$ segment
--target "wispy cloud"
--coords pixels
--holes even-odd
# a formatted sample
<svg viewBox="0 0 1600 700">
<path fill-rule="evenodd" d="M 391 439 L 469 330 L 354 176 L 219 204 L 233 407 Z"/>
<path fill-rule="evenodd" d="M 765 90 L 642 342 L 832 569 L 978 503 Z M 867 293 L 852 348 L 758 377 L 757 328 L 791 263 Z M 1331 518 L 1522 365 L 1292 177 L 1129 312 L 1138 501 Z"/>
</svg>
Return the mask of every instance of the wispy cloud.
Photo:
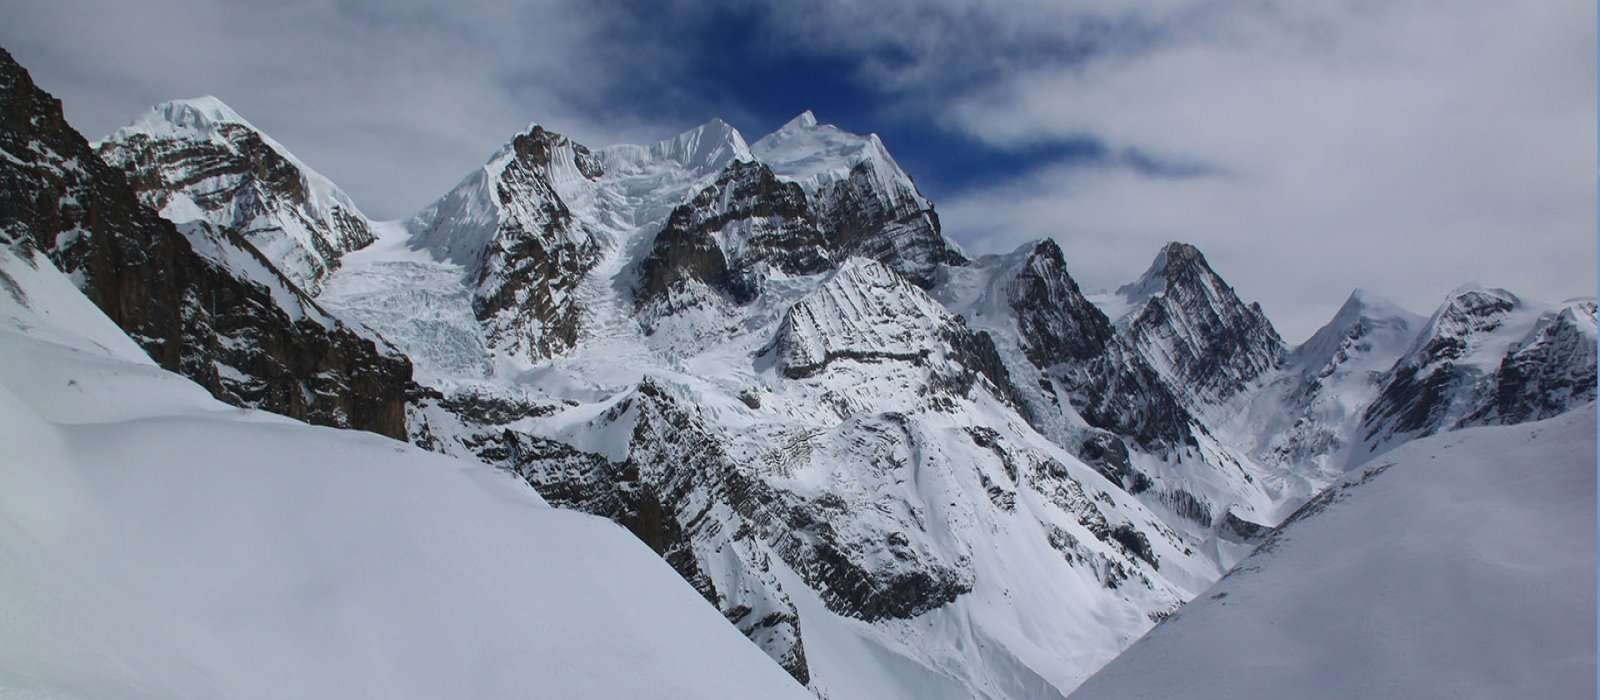
<svg viewBox="0 0 1600 700">
<path fill-rule="evenodd" d="M 1233 0 L 970 0 L 744 3 L 471 0 L 444 5 L 413 0 L 288 0 L 278 3 L 184 0 L 0 0 L 0 40 L 65 101 L 70 119 L 92 137 L 108 132 L 148 104 L 178 96 L 215 92 L 348 189 L 372 214 L 403 216 L 442 192 L 531 119 L 595 144 L 658 139 L 718 114 L 740 125 L 771 121 L 773 104 L 812 104 L 818 96 L 776 94 L 788 89 L 838 91 L 841 81 L 782 80 L 782 70 L 766 70 L 752 87 L 738 70 L 710 70 L 742 59 L 848 66 L 846 81 L 883 121 L 923 125 L 901 155 L 920 180 L 947 183 L 954 192 L 938 202 L 949 230 L 974 252 L 1004 251 L 1032 238 L 1054 235 L 1070 254 L 1072 271 L 1090 286 L 1112 286 L 1137 275 L 1160 244 L 1173 238 L 1197 243 L 1247 298 L 1260 299 L 1290 338 L 1302 337 L 1328 317 L 1353 285 L 1380 291 L 1424 312 L 1460 281 L 1476 280 L 1551 299 L 1592 291 L 1595 284 L 1595 5 L 1579 0 L 1521 3 L 1492 0 Z M 980 162 L 990 163 L 978 178 L 931 171 Z"/>
<path fill-rule="evenodd" d="M 1136 275 L 1162 241 L 1178 239 L 1197 242 L 1248 297 L 1259 298 L 1291 337 L 1303 337 L 1326 319 L 1353 285 L 1382 291 L 1426 312 L 1454 285 L 1473 278 L 1549 298 L 1593 293 L 1595 249 L 1595 7 L 1587 2 L 1276 2 L 1047 3 L 1037 6 L 967 2 L 804 6 L 771 26 L 810 50 L 891 56 L 893 60 L 863 63 L 860 80 L 877 82 L 903 109 L 1001 149 L 1022 149 L 1053 141 L 1089 138 L 1155 163 L 1183 163 L 1185 178 L 1136 158 L 1042 164 L 941 203 L 949 229 L 975 250 L 1005 250 L 1033 237 L 1054 236 L 1064 243 L 1074 271 L 1090 285 L 1112 285 Z M 880 11 L 893 21 L 865 21 Z"/>
<path fill-rule="evenodd" d="M 368 212 L 383 217 L 409 214 L 449 188 L 515 132 L 536 120 L 595 143 L 658 137 L 687 125 L 682 114 L 636 112 L 613 102 L 620 84 L 660 71 L 674 59 L 665 42 L 631 42 L 632 35 L 649 36 L 637 16 L 576 1 L 527 2 L 484 0 L 458 5 L 407 0 L 286 0 L 282 2 L 164 0 L 0 0 L 0 39 L 66 106 L 69 119 L 90 138 L 99 138 L 157 101 L 214 93 L 350 191 Z"/>
</svg>

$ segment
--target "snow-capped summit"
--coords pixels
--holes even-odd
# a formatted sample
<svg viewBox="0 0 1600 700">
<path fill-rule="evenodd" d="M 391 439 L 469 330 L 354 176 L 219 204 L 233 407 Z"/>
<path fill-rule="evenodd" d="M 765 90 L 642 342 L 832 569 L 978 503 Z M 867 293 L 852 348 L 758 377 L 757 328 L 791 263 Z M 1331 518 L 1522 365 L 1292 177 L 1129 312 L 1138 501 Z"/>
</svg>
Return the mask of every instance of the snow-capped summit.
<svg viewBox="0 0 1600 700">
<path fill-rule="evenodd" d="M 365 246 L 375 238 L 367 218 L 337 185 L 299 160 L 287 148 L 261 131 L 216 97 L 206 96 L 158 104 L 96 145 L 100 156 L 110 164 L 127 170 L 142 202 L 176 223 L 200 220 L 244 236 L 294 283 L 316 295 L 329 271 L 336 268 L 342 255 Z"/>
<path fill-rule="evenodd" d="M 750 148 L 738 130 L 719 118 L 714 118 L 706 123 L 672 138 L 661 141 L 650 147 L 650 153 L 657 159 L 670 160 L 689 170 L 702 173 L 718 172 L 732 162 L 754 160 Z"/>
<path fill-rule="evenodd" d="M 790 129 L 805 129 L 815 127 L 819 124 L 812 110 L 807 109 L 787 122 L 783 127 L 780 127 L 780 131 Z"/>
<path fill-rule="evenodd" d="M 1552 416 L 1594 398 L 1594 318 L 1590 301 L 1581 299 L 1556 308 L 1526 300 L 1506 290 L 1469 283 L 1452 291 L 1387 377 L 1381 393 L 1365 411 L 1362 426 L 1363 450 L 1353 458 L 1384 451 L 1403 441 L 1469 425 L 1518 422 Z"/>
<path fill-rule="evenodd" d="M 834 183 L 848 179 L 857 166 L 868 162 L 882 192 L 897 204 L 900 198 L 907 198 L 920 209 L 932 206 L 916 189 L 910 178 L 895 161 L 876 134 L 859 135 L 845 131 L 832 124 L 820 124 L 812 112 L 807 110 L 789 121 L 778 130 L 762 138 L 751 146 L 751 152 L 780 175 L 800 183 L 811 193 L 820 192 Z"/>
<path fill-rule="evenodd" d="M 1169 243 L 1161 249 L 1146 271 L 1137 279 L 1116 289 L 1115 294 L 1122 298 L 1128 310 L 1135 311 L 1152 297 L 1165 291 L 1167 283 L 1169 265 L 1177 264 L 1181 265 L 1185 261 L 1191 261 L 1200 254 L 1197 248 L 1191 245 L 1174 241 Z"/>
<path fill-rule="evenodd" d="M 219 203 L 273 201 L 288 208 L 262 211 L 256 221 L 269 226 L 278 213 L 310 211 L 288 205 L 305 200 L 251 198 L 273 192 L 264 183 L 303 184 L 302 174 L 247 127 L 213 120 L 227 113 L 219 104 L 173 104 L 144 125 L 171 125 L 161 142 L 131 131 L 124 155 L 137 150 L 153 159 L 120 173 L 99 156 L 63 116 L 61 102 L 36 87 L 27 72 L 0 49 L 0 152 L 31 155 L 0 160 L 0 247 L 8 248 L 20 267 L 42 270 L 53 262 L 160 367 L 186 375 L 216 397 L 233 405 L 260 408 L 316 424 L 369 430 L 400 439 L 406 437 L 405 396 L 411 385 L 411 363 L 393 349 L 332 318 L 277 268 L 277 264 L 238 232 L 201 219 L 174 226 L 143 202 L 183 195 L 162 188 L 231 185 L 241 190 L 216 192 Z M 220 135 L 220 143 L 177 135 L 178 125 Z M 252 167 L 276 168 L 272 176 L 259 177 Z M 17 289 L 0 273 L 0 288 Z M 234 148 L 250 145 L 247 158 Z M 123 149 L 118 141 L 101 148 Z M 77 294 L 68 287 L 54 293 Z M 185 172 L 195 180 L 176 179 Z"/>
<path fill-rule="evenodd" d="M 797 182 L 806 190 L 823 228 L 831 233 L 833 248 L 843 256 L 858 255 L 881 261 L 924 288 L 931 287 L 937 266 L 965 264 L 966 258 L 957 245 L 943 236 L 933 205 L 917 188 L 909 175 L 899 166 L 876 134 L 861 136 L 828 124 L 820 124 L 808 110 L 752 145 L 751 152 L 781 177 Z"/>
<path fill-rule="evenodd" d="M 211 94 L 197 97 L 167 101 L 156 105 L 129 124 L 118 129 L 110 138 L 119 140 L 135 133 L 151 135 L 185 132 L 213 133 L 220 125 L 231 124 L 257 129 L 219 98 Z"/>
<path fill-rule="evenodd" d="M 459 265 L 473 291 L 473 306 L 489 347 L 523 359 L 545 357 L 570 348 L 577 338 L 578 311 L 570 293 L 595 262 L 600 242 L 589 224 L 574 215 L 566 200 L 605 172 L 599 161 L 585 146 L 535 124 L 511 140 L 455 188 L 407 222 L 411 247 L 430 251 L 435 259 Z"/>
<path fill-rule="evenodd" d="M 1288 365 L 1309 373 L 1322 373 L 1337 365 L 1343 365 L 1355 354 L 1380 357 L 1378 361 L 1392 364 L 1420 332 L 1426 319 L 1383 297 L 1359 288 L 1353 291 L 1331 320 L 1291 352 Z M 1389 367 L 1367 366 L 1363 369 L 1382 371 Z"/>
<path fill-rule="evenodd" d="M 1282 375 L 1257 398 L 1252 420 L 1263 427 L 1260 457 L 1267 462 L 1336 474 L 1346 466 L 1347 454 L 1364 409 L 1377 397 L 1386 373 L 1407 350 L 1427 320 L 1378 295 L 1357 288 L 1330 321 L 1290 353 Z"/>
</svg>

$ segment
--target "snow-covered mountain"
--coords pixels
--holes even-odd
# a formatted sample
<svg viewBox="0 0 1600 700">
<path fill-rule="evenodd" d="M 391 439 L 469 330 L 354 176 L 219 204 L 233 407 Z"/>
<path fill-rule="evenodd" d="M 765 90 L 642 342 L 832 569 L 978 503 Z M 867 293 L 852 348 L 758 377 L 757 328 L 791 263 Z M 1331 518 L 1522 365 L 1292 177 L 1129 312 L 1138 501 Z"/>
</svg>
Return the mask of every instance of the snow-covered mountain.
<svg viewBox="0 0 1600 700">
<path fill-rule="evenodd" d="M 1192 245 L 1165 245 L 1144 275 L 1110 295 L 1087 296 L 1070 274 L 1071 254 L 1047 239 L 1006 254 L 970 257 L 943 233 L 934 207 L 875 135 L 854 135 L 805 113 L 753 144 L 720 119 L 653 144 L 589 147 L 535 125 L 518 134 L 437 201 L 402 222 L 364 222 L 372 241 L 337 249 L 312 280 L 285 276 L 272 252 L 305 247 L 290 226 L 259 226 L 246 241 L 235 220 L 196 215 L 177 229 L 138 202 L 183 219 L 221 175 L 188 181 L 220 160 L 229 187 L 273 194 L 275 212 L 312 210 L 279 184 L 293 177 L 238 171 L 251 152 L 211 128 L 161 128 L 160 149 L 135 151 L 155 138 L 120 132 L 101 147 L 128 175 L 106 167 L 37 92 L 37 103 L 15 101 L 0 173 L 22 204 L 0 212 L 8 243 L 42 250 L 151 355 L 228 400 L 334 425 L 365 427 L 518 475 L 552 505 L 606 517 L 628 528 L 779 668 L 824 698 L 1059 698 L 1250 553 L 1266 532 L 1357 463 L 1376 440 L 1384 449 L 1421 434 L 1477 423 L 1510 423 L 1569 410 L 1594 396 L 1594 303 L 1536 309 L 1497 324 L 1445 309 L 1427 323 L 1370 295 L 1357 294 L 1311 342 L 1287 348 L 1258 304 L 1247 304 Z M 1473 387 L 1432 429 L 1397 424 L 1420 393 L 1405 387 L 1480 354 L 1493 360 L 1451 387 Z M 300 388 L 317 412 L 240 393 L 255 384 Z M 223 129 L 274 154 L 306 183 L 313 173 L 252 128 Z M 36 212 L 32 208 L 81 170 L 93 185 Z M 292 354 L 326 337 L 364 342 L 364 351 Z M 163 265 L 131 266 L 118 254 L 161 250 Z M 16 126 L 37 113 L 52 122 L 44 137 Z M 175 116 L 165 122 L 243 124 L 243 119 Z M 341 403 L 383 407 L 376 425 Z M 172 299 L 155 325 L 140 306 Z M 87 195 L 110 201 L 82 216 Z M 103 229 L 77 236 L 80 220 Z"/>
<path fill-rule="evenodd" d="M 1509 424 L 1550 417 L 1595 399 L 1596 307 L 1593 298 L 1573 300 L 1554 307 L 1527 300 L 1503 289 L 1469 285 L 1456 289 L 1428 321 L 1403 357 L 1392 367 L 1378 396 L 1365 410 L 1361 427 L 1361 451 L 1352 458 L 1359 461 L 1411 439 L 1470 425 Z"/>
<path fill-rule="evenodd" d="M 1356 289 L 1331 320 L 1289 354 L 1283 373 L 1252 400 L 1247 417 L 1266 427 L 1256 451 L 1260 460 L 1338 474 L 1348 465 L 1363 411 L 1372 403 L 1382 388 L 1386 375 L 1420 333 L 1426 319 L 1374 294 Z"/>
<path fill-rule="evenodd" d="M 863 137 L 817 121 L 808 110 L 751 146 L 751 153 L 781 176 L 799 183 L 811 197 L 813 210 L 840 257 L 863 256 L 889 265 L 899 273 L 922 287 L 931 287 L 940 265 L 960 265 L 966 260 L 959 247 L 942 235 L 939 220 L 931 202 L 917 189 L 910 176 L 901 169 L 875 133 Z"/>
<path fill-rule="evenodd" d="M 125 171 L 141 202 L 178 224 L 199 220 L 243 236 L 295 285 L 315 296 L 323 281 L 344 254 L 373 242 L 374 236 L 368 220 L 344 192 L 215 97 L 207 96 L 161 103 L 95 145 L 102 160 Z"/>
<path fill-rule="evenodd" d="M 1147 362 L 1172 383 L 1190 387 L 1184 394 L 1192 410 L 1219 404 L 1251 388 L 1256 381 L 1280 365 L 1286 348 L 1258 304 L 1246 305 L 1209 265 L 1201 252 L 1189 244 L 1175 242 L 1164 247 L 1141 278 L 1117 290 L 1129 309 L 1119 322 L 1127 327 L 1126 334 Z"/>
<path fill-rule="evenodd" d="M 1595 584 L 1595 405 L 1591 402 L 1557 417 L 1510 427 L 1477 427 L 1420 439 L 1395 449 L 1306 505 L 1229 575 L 1156 628 L 1071 695 L 1074 699 L 1184 698 L 1588 698 L 1596 694 Z"/>
<path fill-rule="evenodd" d="M 203 388 L 160 368 L 42 255 L 8 245 L 0 256 L 0 441 L 8 447 L 0 478 L 0 696 L 35 698 L 475 697 L 806 698 L 807 692 L 730 627 L 636 538 L 602 519 L 550 508 L 525 485 L 482 464 L 452 459 L 374 435 L 312 427 L 268 413 L 234 408 L 211 398 Z"/>
<path fill-rule="evenodd" d="M 0 147 L 6 155 L 0 162 L 0 243 L 44 253 L 163 367 L 186 375 L 228 403 L 265 409 L 318 424 L 369 430 L 394 437 L 406 436 L 405 405 L 411 386 L 411 362 L 379 337 L 329 315 L 277 269 L 274 262 L 236 232 L 196 220 L 177 227 L 142 204 L 122 172 L 105 164 L 63 117 L 60 102 L 37 88 L 23 68 L 0 50 L 0 116 Z"/>
<path fill-rule="evenodd" d="M 793 163 L 761 161 L 732 129 L 716 121 L 654 146 L 614 146 L 590 151 L 598 168 L 522 194 L 521 202 L 559 203 L 595 258 L 567 295 L 576 321 L 572 347 L 537 360 L 494 352 L 494 342 L 435 342 L 487 333 L 456 321 L 426 330 L 395 313 L 373 313 L 436 283 L 430 305 L 474 297 L 471 246 L 441 253 L 440 243 L 461 244 L 475 219 L 453 219 L 437 207 L 347 259 L 322 296 L 331 309 L 364 320 L 411 353 L 436 393 L 412 406 L 412 439 L 434 449 L 488 461 L 521 474 L 552 502 L 624 522 L 795 677 L 834 697 L 915 696 L 924 688 L 954 696 L 1027 697 L 1061 692 L 1221 570 L 1136 498 L 1039 432 L 994 338 L 937 300 L 938 280 L 968 269 L 967 259 L 939 234 L 930 207 L 875 140 L 800 120 L 787 126 L 846 144 L 827 176 L 796 177 Z M 1012 600 L 1055 611 L 1019 635 Z M 849 213 L 857 227 L 846 237 L 830 224 L 826 212 Z M 939 631 L 917 631 L 911 620 L 945 619 Z M 872 201 L 911 207 L 888 218 Z M 868 197 L 834 199 L 841 183 Z M 996 537 L 1018 542 L 996 555 Z M 908 239 L 908 222 L 927 225 Z M 919 281 L 899 269 L 925 269 Z"/>
</svg>

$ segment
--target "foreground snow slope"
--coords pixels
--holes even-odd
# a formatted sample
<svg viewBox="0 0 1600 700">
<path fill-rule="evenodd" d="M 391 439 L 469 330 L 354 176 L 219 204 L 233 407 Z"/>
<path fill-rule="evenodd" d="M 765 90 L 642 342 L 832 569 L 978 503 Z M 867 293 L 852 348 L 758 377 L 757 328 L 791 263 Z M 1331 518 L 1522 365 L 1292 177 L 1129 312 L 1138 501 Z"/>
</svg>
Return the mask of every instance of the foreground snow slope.
<svg viewBox="0 0 1600 700">
<path fill-rule="evenodd" d="M 1595 584 L 1595 404 L 1552 419 L 1507 427 L 1472 428 L 1414 441 L 1381 457 L 1341 486 L 1312 501 L 1228 576 L 1157 628 L 1082 686 L 1072 698 L 1564 698 L 1596 696 Z"/>
<path fill-rule="evenodd" d="M 0 621 L 0 696 L 109 698 L 312 697 L 807 697 L 803 688 L 727 623 L 634 536 L 603 519 L 547 508 L 529 488 L 487 466 L 447 458 L 372 434 L 316 428 L 214 401 L 201 387 L 157 367 L 40 255 L 0 247 L 0 445 Z"/>
</svg>

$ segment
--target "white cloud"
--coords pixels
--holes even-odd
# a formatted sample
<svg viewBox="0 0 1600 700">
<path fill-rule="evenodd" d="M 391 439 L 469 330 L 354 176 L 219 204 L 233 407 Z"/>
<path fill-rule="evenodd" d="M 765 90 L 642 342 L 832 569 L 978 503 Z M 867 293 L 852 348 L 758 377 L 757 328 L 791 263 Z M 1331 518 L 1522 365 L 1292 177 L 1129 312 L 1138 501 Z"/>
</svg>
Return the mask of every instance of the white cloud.
<svg viewBox="0 0 1600 700">
<path fill-rule="evenodd" d="M 531 120 L 599 144 L 645 135 L 659 139 L 678 115 L 600 115 L 609 89 L 671 59 L 648 44 L 619 49 L 612 33 L 633 19 L 576 1 L 523 2 L 488 0 L 461 7 L 417 1 L 285 0 L 281 2 L 211 2 L 187 0 L 0 0 L 0 40 L 48 91 L 63 99 L 69 119 L 90 139 L 101 137 L 157 101 L 214 93 L 345 188 L 371 215 L 405 216 L 440 195 Z"/>
<path fill-rule="evenodd" d="M 812 50 L 886 51 L 899 58 L 862 72 L 950 128 L 1007 150 L 1085 135 L 1121 149 L 1212 167 L 1210 176 L 1172 179 L 1121 166 L 1048 165 L 940 203 L 948 230 L 978 252 L 1007 250 L 1028 239 L 1053 235 L 1063 243 L 1074 272 L 1089 286 L 1113 285 L 1137 275 L 1163 241 L 1194 241 L 1246 298 L 1259 298 L 1289 339 L 1303 338 L 1328 317 L 1353 286 L 1367 287 L 1427 313 L 1456 284 L 1473 279 L 1553 300 L 1593 292 L 1595 284 L 1595 6 L 1576 0 L 1529 3 L 1396 1 L 1177 3 L 1152 5 L 1065 4 L 1011 10 L 963 1 L 911 8 L 896 22 L 866 23 L 856 14 L 879 9 L 811 7 L 795 31 Z"/>
</svg>

